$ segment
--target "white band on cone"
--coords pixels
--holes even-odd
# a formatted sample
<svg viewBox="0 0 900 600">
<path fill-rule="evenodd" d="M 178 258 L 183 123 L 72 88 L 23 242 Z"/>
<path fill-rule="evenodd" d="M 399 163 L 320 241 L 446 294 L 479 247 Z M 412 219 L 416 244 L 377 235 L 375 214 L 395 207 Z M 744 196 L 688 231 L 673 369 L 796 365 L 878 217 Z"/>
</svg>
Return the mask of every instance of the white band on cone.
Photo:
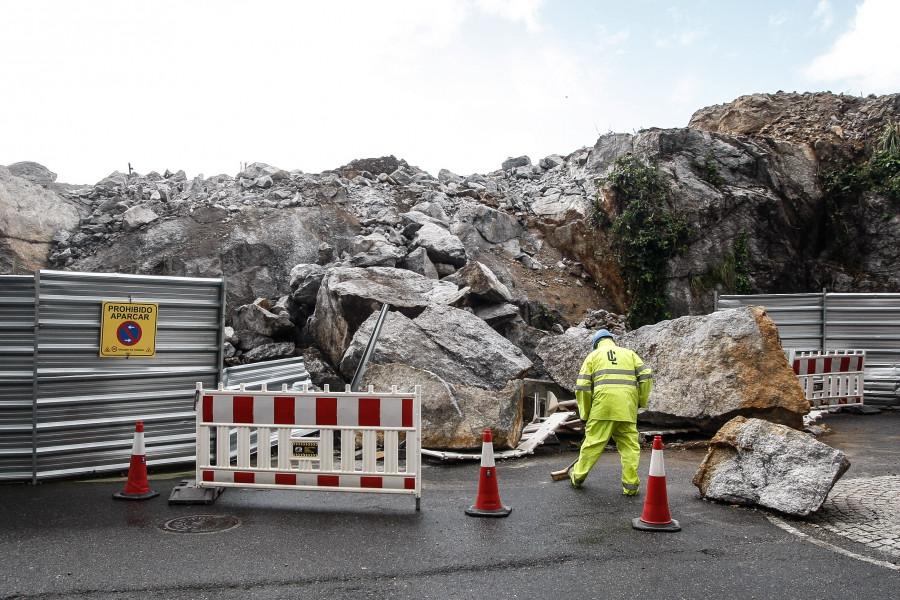
<svg viewBox="0 0 900 600">
<path fill-rule="evenodd" d="M 481 467 L 494 467 L 495 463 L 493 453 L 492 443 L 483 443 L 481 459 Z"/>
<path fill-rule="evenodd" d="M 132 455 L 144 455 L 145 453 L 144 434 L 141 432 L 136 432 L 135 435 L 133 444 Z"/>
<path fill-rule="evenodd" d="M 663 452 L 658 450 L 652 450 L 649 474 L 650 476 L 665 477 L 665 470 Z"/>
</svg>

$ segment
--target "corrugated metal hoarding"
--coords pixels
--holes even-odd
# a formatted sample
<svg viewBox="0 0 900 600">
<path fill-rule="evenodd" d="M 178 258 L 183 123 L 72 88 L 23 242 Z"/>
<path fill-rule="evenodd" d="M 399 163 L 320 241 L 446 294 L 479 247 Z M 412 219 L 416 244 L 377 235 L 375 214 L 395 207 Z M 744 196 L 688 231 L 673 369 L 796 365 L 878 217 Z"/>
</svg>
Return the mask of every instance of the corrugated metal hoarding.
<svg viewBox="0 0 900 600">
<path fill-rule="evenodd" d="M 0 276 L 0 479 L 22 480 L 32 478 L 33 421 L 34 417 L 33 402 L 34 311 L 35 303 L 34 276 Z"/>
<path fill-rule="evenodd" d="M 784 350 L 824 351 L 831 350 L 866 350 L 865 381 L 865 402 L 869 404 L 900 405 L 900 293 L 822 293 L 807 294 L 716 296 L 715 311 L 745 306 L 762 305 L 777 326 Z"/>
<path fill-rule="evenodd" d="M 37 306 L 37 318 L 32 318 L 33 352 L 32 392 L 34 432 L 29 476 L 33 479 L 63 477 L 128 469 L 135 424 L 139 420 L 144 422 L 148 458 L 155 465 L 192 462 L 195 455 L 194 391 L 198 382 L 215 387 L 222 368 L 224 279 L 209 279 L 46 271 L 37 271 L 33 280 L 32 314 Z M 107 301 L 123 303 L 157 303 L 155 356 L 100 357 L 101 306 Z M 5 463 L 0 469 L 0 478 L 21 480 L 21 467 L 7 469 Z M 16 330 L 0 323 L 4 336 Z M 6 443 L 6 433 L 0 430 L 0 444 Z"/>
</svg>

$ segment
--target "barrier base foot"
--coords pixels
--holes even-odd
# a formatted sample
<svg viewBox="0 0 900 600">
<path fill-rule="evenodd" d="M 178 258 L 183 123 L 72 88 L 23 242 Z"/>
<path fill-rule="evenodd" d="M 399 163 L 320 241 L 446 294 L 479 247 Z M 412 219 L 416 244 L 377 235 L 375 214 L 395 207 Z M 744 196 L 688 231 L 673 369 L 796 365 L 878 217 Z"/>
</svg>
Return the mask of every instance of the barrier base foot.
<svg viewBox="0 0 900 600">
<path fill-rule="evenodd" d="M 511 512 L 513 508 L 503 507 L 501 509 L 491 510 L 477 509 L 474 505 L 465 510 L 466 515 L 480 517 L 507 517 Z"/>
<path fill-rule="evenodd" d="M 180 484 L 173 489 L 168 500 L 169 504 L 193 505 L 200 504 L 206 505 L 213 504 L 224 490 L 224 487 L 198 487 L 195 480 L 182 480 Z"/>
<path fill-rule="evenodd" d="M 677 520 L 672 520 L 671 522 L 664 524 L 656 524 L 644 522 L 639 518 L 634 518 L 632 521 L 633 528 L 640 530 L 647 531 L 672 532 L 676 532 L 681 530 L 681 526 Z"/>
<path fill-rule="evenodd" d="M 119 492 L 112 495 L 114 499 L 125 500 L 144 500 L 149 499 L 155 497 L 159 495 L 159 493 L 151 490 L 143 494 L 127 494 L 123 492 Z"/>
</svg>

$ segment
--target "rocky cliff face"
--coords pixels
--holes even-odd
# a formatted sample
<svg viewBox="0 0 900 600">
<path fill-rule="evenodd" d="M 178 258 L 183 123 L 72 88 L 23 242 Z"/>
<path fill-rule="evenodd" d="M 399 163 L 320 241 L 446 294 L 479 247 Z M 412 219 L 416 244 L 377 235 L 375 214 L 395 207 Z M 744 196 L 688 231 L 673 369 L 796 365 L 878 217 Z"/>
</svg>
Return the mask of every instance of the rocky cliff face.
<svg viewBox="0 0 900 600">
<path fill-rule="evenodd" d="M 820 176 L 821 162 L 827 157 L 858 152 L 886 121 L 900 117 L 900 95 L 866 98 L 817 94 L 782 94 L 745 96 L 730 104 L 698 110 L 687 128 L 601 136 L 593 147 L 533 162 L 529 157 L 510 158 L 495 172 L 462 176 L 443 170 L 435 176 L 393 157 L 359 160 L 326 173 L 309 174 L 256 163 L 236 175 L 188 178 L 182 173 L 114 173 L 91 187 L 60 184 L 37 165 L 0 171 L 0 263 L 4 272 L 28 272 L 41 267 L 190 276 L 227 276 L 231 309 L 263 297 L 274 301 L 299 292 L 290 285 L 294 267 L 397 267 L 442 280 L 473 261 L 485 266 L 509 291 L 508 303 L 527 326 L 576 325 L 592 308 L 624 313 L 631 303 L 610 246 L 612 231 L 594 225 L 598 213 L 614 221 L 622 202 L 603 181 L 622 154 L 631 153 L 658 171 L 669 184 L 668 207 L 690 225 L 683 253 L 669 256 L 667 300 L 673 316 L 705 313 L 711 308 L 713 292 L 735 293 L 734 264 L 737 245 L 745 245 L 746 283 L 756 292 L 783 293 L 830 289 L 836 291 L 896 291 L 900 284 L 895 241 L 900 233 L 897 211 L 885 198 L 872 197 L 854 209 L 867 237 L 852 266 L 835 261 Z M 314 294 L 294 311 L 311 316 Z M 528 337 L 521 326 L 508 337 Z"/>
</svg>

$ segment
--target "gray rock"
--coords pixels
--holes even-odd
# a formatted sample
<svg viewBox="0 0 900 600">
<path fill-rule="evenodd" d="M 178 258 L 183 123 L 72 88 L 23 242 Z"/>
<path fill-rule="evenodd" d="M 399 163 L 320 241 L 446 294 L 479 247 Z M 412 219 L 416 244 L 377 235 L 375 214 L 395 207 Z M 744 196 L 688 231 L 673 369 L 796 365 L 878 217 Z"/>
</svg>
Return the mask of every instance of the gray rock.
<svg viewBox="0 0 900 600">
<path fill-rule="evenodd" d="M 389 267 L 395 267 L 398 261 L 406 256 L 406 250 L 391 243 L 381 233 L 373 233 L 366 236 L 356 236 L 351 242 L 350 251 L 353 255 L 345 262 L 344 266 L 353 267 L 370 267 L 374 266 Z"/>
<path fill-rule="evenodd" d="M 511 157 L 504 161 L 503 162 L 501 167 L 503 171 L 508 171 L 519 168 L 524 167 L 531 167 L 532 164 L 530 158 L 527 156 L 514 157 L 516 158 Z"/>
<path fill-rule="evenodd" d="M 276 314 L 270 311 L 271 307 L 266 300 L 257 300 L 255 303 L 241 306 L 235 310 L 232 321 L 235 331 L 250 331 L 268 337 L 275 337 L 294 328 L 293 324 L 286 313 Z"/>
<path fill-rule="evenodd" d="M 502 304 L 491 304 L 474 308 L 474 314 L 496 330 L 520 316 L 519 308 L 514 305 L 506 302 Z"/>
<path fill-rule="evenodd" d="M 304 348 L 296 351 L 297 354 L 303 357 L 305 367 L 310 375 L 310 379 L 316 388 L 322 390 L 327 385 L 332 391 L 344 391 L 347 384 L 332 366 L 324 355 L 317 348 Z"/>
<path fill-rule="evenodd" d="M 125 212 L 123 216 L 126 229 L 130 231 L 137 229 L 158 219 L 159 217 L 154 211 L 144 204 L 131 207 Z"/>
<path fill-rule="evenodd" d="M 418 316 L 428 305 L 452 302 L 459 290 L 455 284 L 437 281 L 407 270 L 385 267 L 358 268 L 335 267 L 327 270 L 317 297 L 315 312 L 309 322 L 309 331 L 318 347 L 335 365 L 339 364 L 357 328 L 375 311 L 379 311 L 384 303 L 411 316 Z"/>
<path fill-rule="evenodd" d="M 334 258 L 334 248 L 326 242 L 322 242 L 317 249 L 316 264 L 323 266 L 332 262 Z"/>
<path fill-rule="evenodd" d="M 693 481 L 705 498 L 733 504 L 758 505 L 790 515 L 804 517 L 820 508 L 834 484 L 851 465 L 843 453 L 816 440 L 812 436 L 787 427 L 762 420 L 736 417 L 725 425 L 712 439 L 709 451 Z"/>
<path fill-rule="evenodd" d="M 7 168 L 12 175 L 20 177 L 38 185 L 43 185 L 52 183 L 56 181 L 58 175 L 39 163 L 28 161 L 24 161 L 8 165 Z"/>
<path fill-rule="evenodd" d="M 15 274 L 32 273 L 36 270 L 47 266 L 54 238 L 63 231 L 75 229 L 86 211 L 77 204 L 12 173 L 8 168 L 0 166 L 0 272 Z"/>
<path fill-rule="evenodd" d="M 461 183 L 465 180 L 458 175 L 457 175 L 446 169 L 441 169 L 438 174 L 438 178 L 440 182 L 444 184 L 451 183 Z"/>
<path fill-rule="evenodd" d="M 299 264 L 292 268 L 290 275 L 290 280 L 291 296 L 293 300 L 301 304 L 310 305 L 314 304 L 326 270 L 323 266 L 316 264 Z"/>
<path fill-rule="evenodd" d="M 281 343 L 273 343 L 259 346 L 245 353 L 242 357 L 243 362 L 247 364 L 292 357 L 294 355 L 295 345 L 291 342 L 283 342 Z"/>
<path fill-rule="evenodd" d="M 430 259 L 435 263 L 446 263 L 458 268 L 466 264 L 467 258 L 466 250 L 461 240 L 442 227 L 426 222 L 416 233 L 411 244 L 416 247 L 423 247 L 428 253 Z"/>
<path fill-rule="evenodd" d="M 637 352 L 654 370 L 654 387 L 647 408 L 640 412 L 639 419 L 658 425 L 696 426 L 710 433 L 735 416 L 757 417 L 803 430 L 802 417 L 809 412 L 809 403 L 782 349 L 776 326 L 761 307 L 745 307 L 701 316 L 685 317 L 644 327 L 621 336 L 616 342 Z"/>
<path fill-rule="evenodd" d="M 472 313 L 444 305 L 430 305 L 414 320 L 396 312 L 389 313 L 381 329 L 378 343 L 370 361 L 379 364 L 400 363 L 431 371 L 449 383 L 498 391 L 504 388 L 510 380 L 524 377 L 533 365 L 520 350 Z M 340 370 L 346 376 L 355 371 L 373 331 L 377 315 L 372 315 L 357 331 L 340 364 Z"/>
<path fill-rule="evenodd" d="M 549 170 L 554 168 L 559 167 L 565 164 L 565 159 L 558 155 L 551 155 L 544 158 L 539 161 L 539 165 L 542 169 Z"/>
<path fill-rule="evenodd" d="M 438 279 L 439 277 L 436 267 L 429 258 L 426 250 L 420 247 L 410 253 L 397 264 L 398 268 L 406 269 L 431 279 Z"/>
<path fill-rule="evenodd" d="M 468 288 L 467 295 L 479 302 L 486 303 L 506 303 L 512 301 L 512 295 L 509 290 L 496 276 L 490 269 L 480 262 L 473 261 L 446 278 L 444 280 L 456 284 L 461 288 Z"/>
<path fill-rule="evenodd" d="M 400 214 L 399 217 L 402 228 L 403 235 L 407 237 L 411 237 L 415 235 L 422 226 L 426 224 L 432 224 L 443 228 L 447 228 L 447 223 L 443 220 L 434 217 L 417 210 L 412 210 L 408 212 Z"/>
<path fill-rule="evenodd" d="M 686 317 L 647 326 L 617 337 L 617 343 L 636 352 L 653 370 L 654 385 L 647 408 L 639 412 L 639 420 L 663 426 L 691 426 L 712 433 L 736 415 L 763 418 L 802 430 L 802 416 L 810 411 L 808 402 L 781 348 L 776 327 L 762 307 L 750 307 L 718 312 L 704 316 Z M 553 380 L 572 392 L 578 372 L 591 347 L 592 329 L 569 328 L 564 335 L 547 338 L 538 345 L 537 352 Z"/>
<path fill-rule="evenodd" d="M 376 365 L 368 367 L 363 378 L 363 386 L 372 385 L 375 390 L 389 390 L 395 385 L 400 392 L 409 392 L 419 385 L 422 401 L 422 446 L 426 448 L 474 451 L 481 449 L 484 429 L 491 429 L 494 447 L 500 449 L 511 449 L 516 447 L 521 436 L 523 423 L 522 410 L 523 380 L 510 381 L 501 391 L 488 391 L 472 387 L 450 384 L 432 372 L 402 364 Z"/>
</svg>

